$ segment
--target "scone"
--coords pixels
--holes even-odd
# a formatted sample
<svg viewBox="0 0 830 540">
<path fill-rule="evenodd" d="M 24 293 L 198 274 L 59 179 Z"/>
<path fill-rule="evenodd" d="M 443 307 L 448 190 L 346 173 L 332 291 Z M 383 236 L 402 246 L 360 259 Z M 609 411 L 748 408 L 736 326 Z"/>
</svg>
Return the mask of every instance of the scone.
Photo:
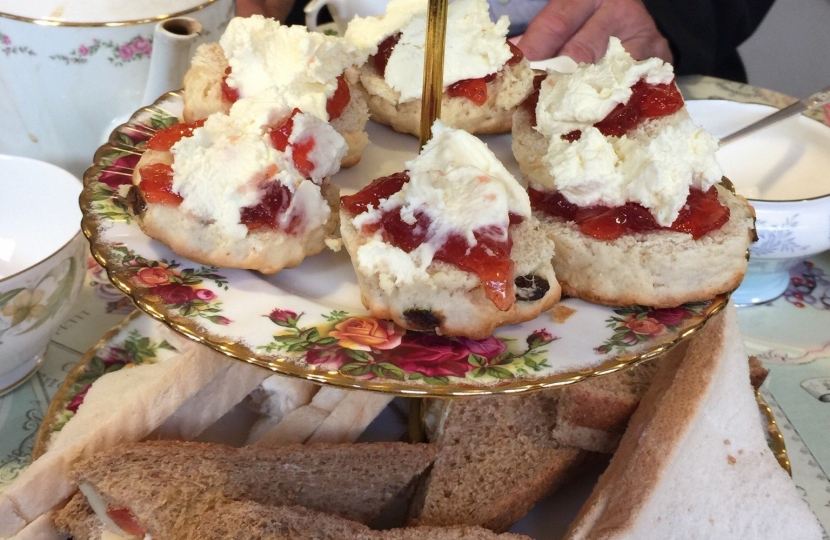
<svg viewBox="0 0 830 540">
<path fill-rule="evenodd" d="M 456 0 L 449 4 L 445 50 L 441 118 L 446 125 L 476 134 L 505 133 L 510 131 L 513 112 L 531 91 L 533 75 L 529 63 L 515 46 L 506 41 L 508 22 L 505 16 L 494 24 L 489 19 L 487 2 L 483 0 Z M 369 55 L 369 60 L 360 67 L 359 84 L 365 92 L 372 119 L 401 132 L 419 135 L 420 126 L 427 2 L 423 0 L 391 0 L 384 16 L 362 18 L 358 17 L 351 21 L 344 37 Z"/>
<path fill-rule="evenodd" d="M 404 172 L 376 180 L 359 192 L 341 199 L 341 234 L 356 271 L 364 305 L 377 317 L 390 319 L 406 329 L 479 339 L 489 336 L 496 327 L 531 320 L 557 303 L 561 292 L 552 267 L 553 246 L 530 211 L 530 204 L 526 192 L 480 140 L 466 132 L 449 128 L 437 121 L 433 127 L 433 137 L 418 157 L 408 162 Z"/>
<path fill-rule="evenodd" d="M 301 112 L 276 99 L 266 100 L 263 95 L 239 101 L 230 115 L 216 114 L 194 124 L 178 124 L 158 132 L 148 142 L 147 149 L 136 166 L 128 198 L 142 231 L 165 244 L 178 254 L 198 262 L 223 267 L 251 269 L 270 274 L 299 264 L 303 259 L 324 249 L 326 239 L 334 234 L 338 223 L 338 190 L 328 182 L 328 177 L 336 172 L 346 149 L 345 141 L 331 126 L 315 116 Z"/>
<path fill-rule="evenodd" d="M 572 75 L 552 73 L 536 82 L 539 88 L 519 109 L 514 118 L 512 149 L 528 184 L 532 208 L 556 246 L 555 271 L 565 294 L 608 306 L 640 304 L 657 307 L 673 307 L 687 302 L 707 300 L 738 287 L 747 269 L 747 248 L 754 239 L 754 213 L 747 201 L 720 184 L 723 176 L 714 156 L 719 142 L 691 121 L 676 86 L 672 66 L 654 58 L 636 63 L 616 38 L 611 38 L 606 56 L 597 64 L 582 64 Z"/>
<path fill-rule="evenodd" d="M 340 166 L 350 167 L 358 163 L 368 139 L 364 128 L 369 115 L 364 95 L 356 87 L 358 74 L 356 66 L 365 62 L 366 56 L 343 39 L 309 31 L 301 26 L 285 26 L 272 19 L 253 17 L 232 19 L 219 42 L 200 45 L 183 80 L 184 121 L 193 122 L 218 112 L 227 114 L 238 99 L 251 96 L 266 89 L 276 87 L 290 105 L 331 123 L 347 142 L 349 150 Z"/>
</svg>

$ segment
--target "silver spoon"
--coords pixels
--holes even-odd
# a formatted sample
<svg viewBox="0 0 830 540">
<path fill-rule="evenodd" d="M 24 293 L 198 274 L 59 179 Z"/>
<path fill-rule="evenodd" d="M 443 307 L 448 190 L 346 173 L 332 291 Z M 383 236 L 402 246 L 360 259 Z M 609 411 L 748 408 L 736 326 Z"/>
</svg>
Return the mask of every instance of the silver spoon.
<svg viewBox="0 0 830 540">
<path fill-rule="evenodd" d="M 720 139 L 720 147 L 724 146 L 757 131 L 772 125 L 785 119 L 830 102 L 830 85 L 828 87 L 816 93 L 770 115 L 763 118 L 739 130 Z"/>
</svg>

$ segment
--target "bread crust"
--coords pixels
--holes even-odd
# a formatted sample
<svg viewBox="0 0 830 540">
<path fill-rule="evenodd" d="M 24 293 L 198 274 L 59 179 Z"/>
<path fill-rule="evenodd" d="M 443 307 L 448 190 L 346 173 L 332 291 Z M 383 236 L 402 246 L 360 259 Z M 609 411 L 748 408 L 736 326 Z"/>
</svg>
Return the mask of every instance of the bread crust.
<svg viewBox="0 0 830 540">
<path fill-rule="evenodd" d="M 532 91 L 533 72 L 527 59 L 523 59 L 514 66 L 505 66 L 493 81 L 487 83 L 488 99 L 481 107 L 464 97 L 450 97 L 444 92 L 441 105 L 441 120 L 448 126 L 480 135 L 506 133 L 511 130 L 513 114 L 517 107 Z M 390 87 L 376 69 L 370 60 L 360 68 L 360 88 L 365 94 L 372 120 L 391 127 L 399 132 L 420 136 L 421 99 L 398 103 L 399 93 Z"/>
<path fill-rule="evenodd" d="M 499 310 L 486 296 L 480 280 L 472 274 L 440 261 L 433 261 L 427 269 L 432 279 L 397 285 L 392 289 L 383 286 L 386 281 L 394 281 L 394 276 L 379 273 L 367 274 L 360 269 L 357 260 L 357 250 L 370 239 L 354 228 L 351 215 L 341 208 L 341 234 L 354 266 L 361 292 L 361 300 L 375 317 L 392 320 L 404 328 L 417 331 L 434 330 L 437 334 L 482 339 L 490 336 L 496 327 L 532 320 L 558 302 L 561 296 L 561 290 L 550 264 L 550 251 L 543 249 L 544 255 L 538 253 L 540 246 L 548 243 L 535 219 L 531 218 L 516 226 L 512 233 L 514 242 L 511 257 L 515 261 L 514 278 L 529 275 L 542 277 L 550 287 L 541 299 L 533 301 L 517 301 L 506 311 Z M 412 315 L 410 310 L 431 315 L 428 321 L 423 321 Z"/>
<path fill-rule="evenodd" d="M 202 44 L 196 51 L 190 68 L 184 77 L 183 98 L 184 105 L 183 118 L 186 123 L 206 118 L 213 113 L 229 114 L 231 105 L 222 98 L 221 83 L 229 64 L 219 43 Z M 350 91 L 350 100 L 340 116 L 329 123 L 346 141 L 349 150 L 341 160 L 341 167 L 350 168 L 360 162 L 363 150 L 368 142 L 368 136 L 365 130 L 365 125 L 369 117 L 369 112 L 363 93 L 356 87 L 357 73 L 354 68 L 348 68 L 344 74 Z"/>
</svg>

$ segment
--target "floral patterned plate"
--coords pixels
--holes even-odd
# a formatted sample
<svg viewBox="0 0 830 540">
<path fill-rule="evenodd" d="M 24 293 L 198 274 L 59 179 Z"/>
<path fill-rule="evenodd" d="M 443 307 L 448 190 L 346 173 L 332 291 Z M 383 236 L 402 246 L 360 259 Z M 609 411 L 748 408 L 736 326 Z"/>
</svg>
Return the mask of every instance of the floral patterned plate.
<svg viewBox="0 0 830 540">
<path fill-rule="evenodd" d="M 333 385 L 417 396 L 448 396 L 523 391 L 572 383 L 593 376 L 617 371 L 658 355 L 692 333 L 725 304 L 725 296 L 668 310 L 636 306 L 613 309 L 569 298 L 531 322 L 499 328 L 493 336 L 479 341 L 406 331 L 388 321 L 372 318 L 362 305 L 354 271 L 345 251 L 323 253 L 308 259 L 299 266 L 268 277 L 254 272 L 205 266 L 186 260 L 143 234 L 119 194 L 130 182 L 134 167 L 153 131 L 177 122 L 182 110 L 181 93 L 168 93 L 113 132 L 108 143 L 96 152 L 93 165 L 85 174 L 81 205 L 84 216 L 82 228 L 90 241 L 93 256 L 105 267 L 112 282 L 135 301 L 139 308 L 177 331 L 228 355 L 282 373 Z M 418 140 L 370 122 L 368 129 L 370 141 L 360 164 L 333 177 L 344 194 L 356 191 L 371 180 L 403 169 L 403 163 L 417 154 Z M 507 135 L 482 137 L 499 159 L 520 178 Z"/>
<path fill-rule="evenodd" d="M 87 352 L 69 373 L 52 399 L 38 431 L 31 459 L 35 460 L 44 453 L 51 437 L 62 429 L 75 414 L 92 384 L 105 374 L 122 369 L 132 369 L 144 365 L 169 360 L 178 354 L 177 350 L 164 339 L 160 325 L 139 311 L 133 311 L 124 321 L 107 332 L 96 345 Z"/>
</svg>

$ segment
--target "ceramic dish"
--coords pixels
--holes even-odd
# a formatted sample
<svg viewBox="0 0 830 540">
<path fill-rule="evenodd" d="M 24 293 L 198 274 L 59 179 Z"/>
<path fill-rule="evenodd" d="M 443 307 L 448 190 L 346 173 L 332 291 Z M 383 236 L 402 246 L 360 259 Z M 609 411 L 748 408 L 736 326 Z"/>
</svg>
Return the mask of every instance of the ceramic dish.
<svg viewBox="0 0 830 540">
<path fill-rule="evenodd" d="M 742 285 L 732 296 L 738 305 L 752 305 L 767 302 L 783 294 L 790 283 L 789 271 L 806 258 L 830 249 L 830 152 L 830 127 L 805 115 L 798 115 L 738 141 L 719 149 L 717 156 L 726 176 L 732 180 L 738 193 L 748 198 L 756 211 L 758 240 L 750 248 L 750 260 L 747 275 Z M 724 100 L 689 100 L 687 106 L 694 120 L 716 136 L 724 136 L 778 110 L 773 106 Z"/>
<path fill-rule="evenodd" d="M 181 95 L 172 92 L 113 132 L 110 141 L 95 154 L 94 165 L 86 172 L 81 204 L 84 215 L 83 226 L 96 259 L 105 267 L 112 282 L 133 299 L 139 308 L 186 335 L 228 355 L 279 372 L 329 384 L 408 395 L 437 396 L 523 391 L 572 383 L 591 376 L 613 372 L 658 355 L 693 332 L 726 303 L 726 297 L 659 310 L 638 306 L 612 309 L 569 298 L 535 320 L 519 325 L 503 327 L 485 340 L 454 339 L 406 331 L 387 321 L 371 318 L 362 305 L 354 271 L 345 251 L 324 253 L 308 259 L 299 266 L 270 277 L 247 271 L 215 268 L 187 261 L 144 235 L 117 194 L 118 187 L 130 183 L 132 171 L 147 140 L 156 129 L 174 123 L 182 108 Z M 359 165 L 340 172 L 333 178 L 344 194 L 352 193 L 375 178 L 403 170 L 403 163 L 417 154 L 418 139 L 372 123 L 368 127 L 370 142 Z M 519 175 L 507 135 L 483 137 L 498 158 L 515 174 Z"/>
<path fill-rule="evenodd" d="M 136 311 L 102 338 L 100 342 L 90 349 L 68 375 L 52 401 L 38 432 L 32 459 L 36 459 L 44 452 L 49 439 L 73 416 L 90 385 L 105 373 L 120 369 L 140 369 L 140 365 L 168 360 L 177 353 L 165 340 L 162 326 L 147 316 Z M 598 459 L 552 495 L 538 503 L 531 512 L 514 526 L 511 531 L 529 535 L 533 538 L 549 540 L 560 539 L 591 491 L 606 462 Z M 398 440 L 407 429 L 406 420 L 397 407 L 398 401 L 394 402 L 373 422 L 359 440 L 363 441 Z M 220 420 L 198 439 L 232 444 L 245 440 L 246 434 L 231 431 L 242 431 L 253 422 L 253 414 L 243 406 L 239 406 L 228 414 L 233 416 L 234 422 Z M 770 410 L 760 395 L 756 394 L 761 412 L 768 429 L 770 447 L 783 467 L 789 471 L 789 462 L 783 440 Z"/>
</svg>

